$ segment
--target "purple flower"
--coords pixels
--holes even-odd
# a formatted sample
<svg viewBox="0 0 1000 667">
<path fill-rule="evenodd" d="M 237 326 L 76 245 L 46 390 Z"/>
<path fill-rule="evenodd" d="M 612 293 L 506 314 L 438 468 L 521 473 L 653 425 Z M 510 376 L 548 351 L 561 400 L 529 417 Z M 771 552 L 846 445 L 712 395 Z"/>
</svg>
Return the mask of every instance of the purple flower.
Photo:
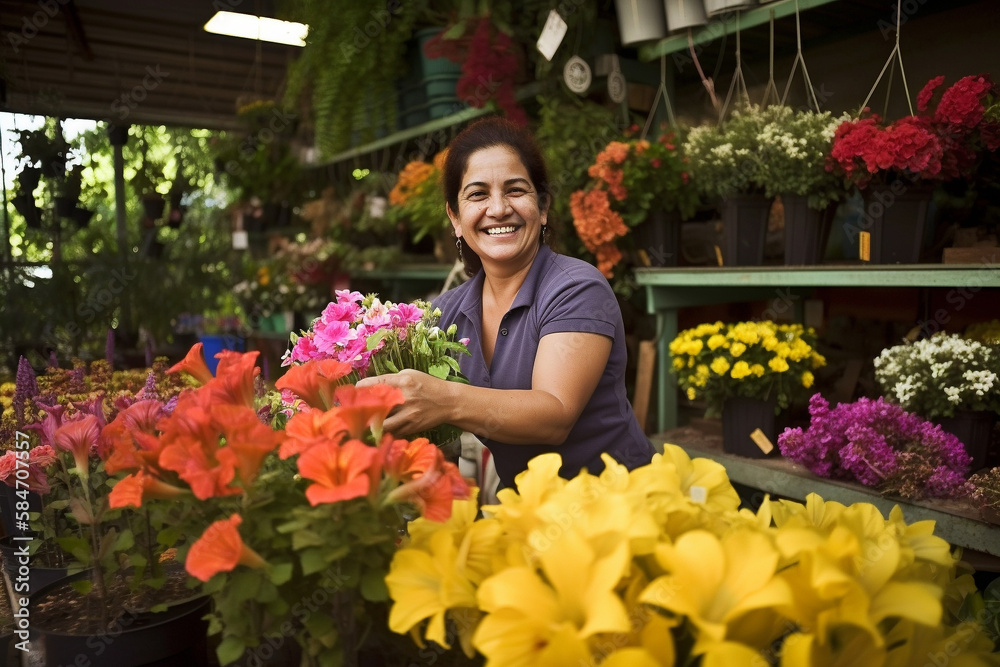
<svg viewBox="0 0 1000 667">
<path fill-rule="evenodd" d="M 937 426 L 880 399 L 874 400 L 863 398 L 854 403 L 841 404 L 831 409 L 827 401 L 817 394 L 810 399 L 811 422 L 808 430 L 788 429 L 778 437 L 779 448 L 784 456 L 803 465 L 815 474 L 826 477 L 852 479 L 881 491 L 912 498 L 954 496 L 962 491 L 972 461 L 958 439 Z"/>
<path fill-rule="evenodd" d="M 24 413 L 26 404 L 29 399 L 33 399 L 37 397 L 39 393 L 39 389 L 34 371 L 25 357 L 21 356 L 19 360 L 15 383 L 15 391 L 12 403 L 14 410 L 15 418 L 18 425 L 24 422 Z"/>
</svg>

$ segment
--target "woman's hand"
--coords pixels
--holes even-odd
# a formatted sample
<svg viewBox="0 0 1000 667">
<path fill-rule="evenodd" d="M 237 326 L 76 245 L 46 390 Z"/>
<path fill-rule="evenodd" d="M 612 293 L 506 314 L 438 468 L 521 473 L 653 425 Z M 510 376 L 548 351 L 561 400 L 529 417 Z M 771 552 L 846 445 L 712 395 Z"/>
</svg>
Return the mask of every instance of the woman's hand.
<svg viewBox="0 0 1000 667">
<path fill-rule="evenodd" d="M 357 383 L 358 387 L 385 384 L 401 389 L 404 397 L 404 403 L 394 409 L 384 423 L 383 430 L 397 436 L 404 436 L 436 427 L 447 421 L 446 381 L 434 377 L 426 373 L 406 368 L 398 373 L 375 376 L 362 379 Z"/>
</svg>

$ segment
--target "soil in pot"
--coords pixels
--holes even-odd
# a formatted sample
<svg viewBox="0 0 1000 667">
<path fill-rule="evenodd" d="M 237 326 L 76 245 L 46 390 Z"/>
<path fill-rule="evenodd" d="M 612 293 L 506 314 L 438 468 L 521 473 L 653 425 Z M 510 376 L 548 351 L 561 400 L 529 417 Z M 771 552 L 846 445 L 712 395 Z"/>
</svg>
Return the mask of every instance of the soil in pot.
<svg viewBox="0 0 1000 667">
<path fill-rule="evenodd" d="M 80 572 L 43 590 L 31 599 L 32 649 L 43 651 L 49 664 L 73 664 L 74 656 L 86 655 L 92 664 L 139 665 L 187 665 L 201 667 L 208 664 L 207 622 L 202 619 L 210 606 L 209 597 L 196 595 L 186 584 L 189 577 L 178 563 L 167 570 L 165 584 L 160 588 L 141 587 L 139 591 L 131 591 L 124 576 L 114 577 L 107 590 L 106 613 L 102 614 L 101 602 L 93 591 L 85 595 L 79 593 L 66 583 L 73 579 L 85 579 L 88 573 Z M 151 612 L 151 608 L 163 604 L 169 606 L 165 612 Z"/>
</svg>

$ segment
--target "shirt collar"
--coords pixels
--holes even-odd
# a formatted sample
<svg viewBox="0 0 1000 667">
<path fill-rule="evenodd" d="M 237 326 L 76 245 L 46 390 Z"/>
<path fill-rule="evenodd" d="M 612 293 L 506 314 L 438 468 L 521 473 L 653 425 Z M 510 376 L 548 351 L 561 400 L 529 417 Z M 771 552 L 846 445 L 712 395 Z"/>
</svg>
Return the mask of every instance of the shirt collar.
<svg viewBox="0 0 1000 667">
<path fill-rule="evenodd" d="M 533 261 L 530 269 L 511 306 L 511 310 L 521 307 L 527 307 L 533 304 L 546 267 L 549 263 L 553 252 L 549 246 L 542 244 Z M 472 283 L 459 310 L 472 321 L 481 316 L 482 291 L 484 280 L 484 270 L 482 269 L 471 279 Z"/>
</svg>

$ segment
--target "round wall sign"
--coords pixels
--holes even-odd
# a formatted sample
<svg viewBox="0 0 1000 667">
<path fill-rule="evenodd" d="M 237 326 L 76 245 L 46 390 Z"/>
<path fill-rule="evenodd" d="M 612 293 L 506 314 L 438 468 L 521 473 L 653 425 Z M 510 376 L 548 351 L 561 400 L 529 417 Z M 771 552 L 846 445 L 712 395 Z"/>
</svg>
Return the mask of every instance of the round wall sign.
<svg viewBox="0 0 1000 667">
<path fill-rule="evenodd" d="M 579 94 L 585 93 L 590 87 L 592 80 L 592 76 L 591 69 L 587 62 L 578 56 L 572 56 L 565 65 L 563 72 L 564 80 L 568 88 L 573 92 Z"/>
<path fill-rule="evenodd" d="M 625 100 L 627 89 L 627 83 L 623 74 L 619 70 L 614 70 L 608 74 L 607 83 L 608 94 L 611 100 L 616 103 L 620 103 Z"/>
</svg>

